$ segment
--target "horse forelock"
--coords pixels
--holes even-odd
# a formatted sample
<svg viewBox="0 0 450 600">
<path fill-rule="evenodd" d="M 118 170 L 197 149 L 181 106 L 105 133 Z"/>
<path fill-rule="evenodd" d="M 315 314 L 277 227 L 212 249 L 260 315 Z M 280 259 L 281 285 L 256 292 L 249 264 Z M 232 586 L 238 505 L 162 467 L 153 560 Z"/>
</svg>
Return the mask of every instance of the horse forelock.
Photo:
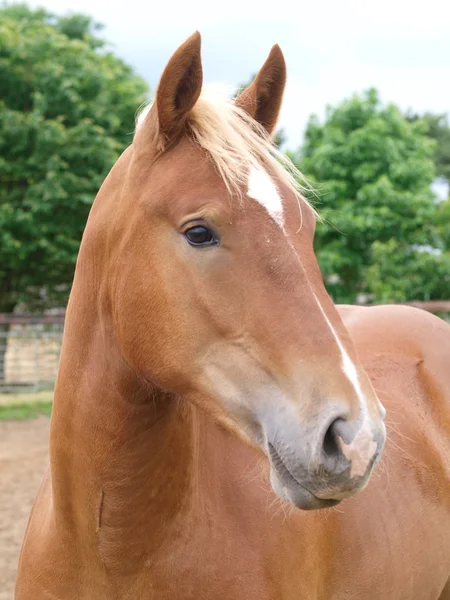
<svg viewBox="0 0 450 600">
<path fill-rule="evenodd" d="M 291 160 L 276 147 L 267 131 L 244 110 L 235 104 L 226 86 L 214 84 L 204 86 L 198 101 L 190 112 L 186 122 L 187 133 L 195 143 L 207 153 L 212 163 L 224 182 L 229 193 L 242 200 L 243 193 L 255 197 L 247 192 L 252 188 L 252 175 L 264 171 L 293 193 L 301 210 L 301 202 L 305 202 L 311 206 L 304 197 L 305 191 L 313 189 L 307 183 L 304 177 Z M 136 119 L 136 131 L 138 132 L 152 107 L 151 103 L 141 110 Z"/>
</svg>

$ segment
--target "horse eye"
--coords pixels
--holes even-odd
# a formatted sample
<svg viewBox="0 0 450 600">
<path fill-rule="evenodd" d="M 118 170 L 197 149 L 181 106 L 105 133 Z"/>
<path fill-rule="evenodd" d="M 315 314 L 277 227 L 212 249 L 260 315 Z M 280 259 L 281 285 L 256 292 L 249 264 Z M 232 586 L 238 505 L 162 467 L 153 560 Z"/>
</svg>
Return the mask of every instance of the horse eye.
<svg viewBox="0 0 450 600">
<path fill-rule="evenodd" d="M 218 245 L 219 241 L 215 233 L 207 227 L 198 225 L 200 226 L 195 226 L 187 230 L 184 234 L 188 241 L 192 246 L 207 246 Z"/>
</svg>

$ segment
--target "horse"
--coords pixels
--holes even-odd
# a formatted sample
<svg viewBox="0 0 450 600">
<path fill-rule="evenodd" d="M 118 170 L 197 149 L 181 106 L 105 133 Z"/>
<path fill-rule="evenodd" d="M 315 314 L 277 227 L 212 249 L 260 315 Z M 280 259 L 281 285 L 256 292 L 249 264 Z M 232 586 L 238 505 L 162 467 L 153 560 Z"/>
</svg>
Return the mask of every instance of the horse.
<svg viewBox="0 0 450 600">
<path fill-rule="evenodd" d="M 287 71 L 281 50 L 276 44 L 252 83 L 233 100 L 203 83 L 200 34 L 194 33 L 171 57 L 160 79 L 154 102 L 139 115 L 133 140 L 110 171 L 93 203 L 80 248 L 68 308 L 51 420 L 49 466 L 32 509 L 21 552 L 15 600 L 176 600 L 450 600 L 450 326 L 437 317 L 407 306 L 335 307 L 325 289 L 313 248 L 316 213 L 292 164 L 274 147 L 271 138 L 279 114 Z"/>
</svg>

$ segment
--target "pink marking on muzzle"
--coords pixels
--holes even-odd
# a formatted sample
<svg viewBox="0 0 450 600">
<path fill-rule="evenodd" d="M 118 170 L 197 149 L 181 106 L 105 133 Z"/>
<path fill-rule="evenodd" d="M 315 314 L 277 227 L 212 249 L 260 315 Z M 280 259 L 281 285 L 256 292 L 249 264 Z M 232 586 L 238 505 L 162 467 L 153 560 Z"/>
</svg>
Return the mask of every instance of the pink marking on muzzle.
<svg viewBox="0 0 450 600">
<path fill-rule="evenodd" d="M 365 419 L 362 426 L 356 435 L 354 439 L 350 444 L 346 444 L 340 436 L 337 436 L 338 443 L 343 454 L 351 463 L 350 477 L 361 476 L 365 475 L 369 464 L 373 457 L 377 449 L 377 444 L 374 439 L 373 433 L 368 419 Z"/>
</svg>

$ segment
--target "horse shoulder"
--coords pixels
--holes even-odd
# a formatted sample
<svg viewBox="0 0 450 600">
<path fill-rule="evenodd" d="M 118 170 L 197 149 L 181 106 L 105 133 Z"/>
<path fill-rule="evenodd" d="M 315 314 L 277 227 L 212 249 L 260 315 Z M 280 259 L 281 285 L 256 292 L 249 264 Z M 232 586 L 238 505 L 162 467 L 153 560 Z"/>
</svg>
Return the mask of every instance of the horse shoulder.
<svg viewBox="0 0 450 600">
<path fill-rule="evenodd" d="M 435 379 L 435 383 L 448 388 L 444 392 L 450 396 L 450 325 L 442 319 L 420 309 L 399 305 L 384 305 L 371 307 L 337 306 L 338 310 L 353 341 L 364 366 L 369 366 L 379 357 L 389 357 L 394 364 L 415 364 L 417 376 L 423 379 Z M 397 376 L 401 379 L 401 372 Z M 448 406 L 450 410 L 450 398 Z"/>
<path fill-rule="evenodd" d="M 432 492 L 440 505 L 439 497 L 450 510 L 450 325 L 443 320 L 422 310 L 406 306 L 344 307 L 338 309 L 354 343 L 362 364 L 387 411 L 386 424 L 389 437 L 385 449 L 394 459 L 410 466 L 423 491 L 428 495 Z"/>
</svg>

